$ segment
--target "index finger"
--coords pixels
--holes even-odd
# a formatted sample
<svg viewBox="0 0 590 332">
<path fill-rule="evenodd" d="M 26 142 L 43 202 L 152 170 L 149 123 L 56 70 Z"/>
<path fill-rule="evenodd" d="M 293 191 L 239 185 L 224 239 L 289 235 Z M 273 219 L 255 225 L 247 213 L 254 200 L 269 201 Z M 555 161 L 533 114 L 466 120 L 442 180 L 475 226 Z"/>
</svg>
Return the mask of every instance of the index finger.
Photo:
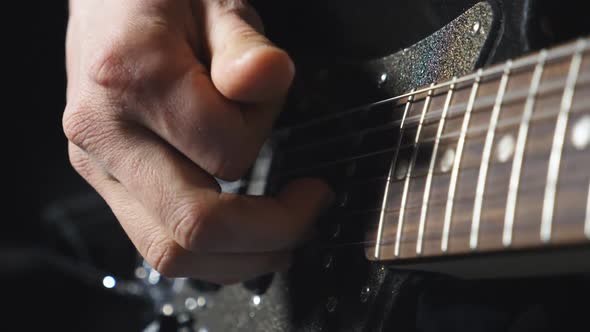
<svg viewBox="0 0 590 332">
<path fill-rule="evenodd" d="M 263 252 L 290 249 L 301 239 L 321 212 L 332 202 L 332 196 L 330 190 L 325 183 L 317 179 L 306 178 L 296 180 L 288 184 L 277 197 L 251 196 L 223 193 L 210 199 L 205 205 L 211 207 L 207 214 L 191 230 L 188 228 L 184 231 L 187 236 L 187 247 L 196 250 L 211 250 L 217 252 Z"/>
<path fill-rule="evenodd" d="M 152 132 L 128 123 L 122 125 L 109 122 L 98 122 L 85 118 L 82 127 L 99 126 L 109 135 L 86 135 L 86 139 L 78 140 L 93 159 L 99 161 L 104 170 L 120 182 L 131 195 L 136 198 L 149 213 L 165 227 L 172 239 L 185 249 L 209 252 L 253 252 L 274 251 L 292 247 L 307 230 L 325 205 L 330 203 L 332 195 L 330 189 L 320 180 L 304 179 L 291 183 L 276 197 L 256 197 L 222 193 L 214 178 Z"/>
</svg>

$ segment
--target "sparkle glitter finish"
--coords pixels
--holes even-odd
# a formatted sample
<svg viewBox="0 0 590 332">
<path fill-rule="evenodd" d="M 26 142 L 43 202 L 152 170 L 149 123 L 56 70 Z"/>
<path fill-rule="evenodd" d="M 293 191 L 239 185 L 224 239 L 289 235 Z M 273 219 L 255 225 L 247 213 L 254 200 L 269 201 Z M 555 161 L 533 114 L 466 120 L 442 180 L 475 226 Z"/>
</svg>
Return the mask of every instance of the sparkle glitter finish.
<svg viewBox="0 0 590 332">
<path fill-rule="evenodd" d="M 379 88 L 392 95 L 398 95 L 417 87 L 424 86 L 430 83 L 449 79 L 455 76 L 459 76 L 473 71 L 478 60 L 482 49 L 486 41 L 493 22 L 493 14 L 491 6 L 485 2 L 480 2 L 444 27 L 423 40 L 412 46 L 394 54 L 365 64 L 364 71 L 374 73 L 376 83 L 385 74 L 396 79 L 387 80 L 379 84 Z"/>
</svg>

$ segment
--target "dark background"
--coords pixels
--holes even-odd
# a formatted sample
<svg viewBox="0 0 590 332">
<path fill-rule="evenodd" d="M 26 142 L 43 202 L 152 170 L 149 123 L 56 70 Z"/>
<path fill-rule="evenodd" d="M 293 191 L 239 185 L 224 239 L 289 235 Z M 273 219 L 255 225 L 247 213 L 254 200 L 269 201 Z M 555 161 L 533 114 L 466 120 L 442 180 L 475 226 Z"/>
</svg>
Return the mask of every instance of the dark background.
<svg viewBox="0 0 590 332">
<path fill-rule="evenodd" d="M 8 65 L 15 78 L 6 98 L 11 101 L 9 111 L 18 118 L 4 129 L 11 132 L 9 141 L 14 149 L 8 158 L 19 162 L 10 164 L 11 172 L 5 172 L 5 182 L 10 184 L 11 190 L 4 204 L 5 212 L 0 239 L 0 293 L 2 297 L 2 323 L 14 330 L 30 331 L 43 329 L 61 331 L 139 331 L 145 324 L 144 311 L 145 303 L 140 300 L 105 291 L 101 279 L 109 273 L 130 279 L 137 258 L 133 247 L 104 203 L 68 163 L 67 142 L 62 130 L 61 117 L 66 103 L 65 42 L 68 12 L 67 1 L 43 1 L 9 11 L 15 22 L 8 31 L 15 39 L 14 43 L 5 43 L 2 49 L 17 59 Z"/>
</svg>

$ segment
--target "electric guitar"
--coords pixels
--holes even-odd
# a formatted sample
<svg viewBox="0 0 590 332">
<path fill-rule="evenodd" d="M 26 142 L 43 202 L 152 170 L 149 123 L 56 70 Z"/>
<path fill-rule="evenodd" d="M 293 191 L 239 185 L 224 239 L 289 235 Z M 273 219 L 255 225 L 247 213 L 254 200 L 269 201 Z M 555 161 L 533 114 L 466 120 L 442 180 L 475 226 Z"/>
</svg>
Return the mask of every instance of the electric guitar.
<svg viewBox="0 0 590 332">
<path fill-rule="evenodd" d="M 533 276 L 583 275 L 590 271 L 590 41 L 583 33 L 554 45 L 541 45 L 545 35 L 536 28 L 545 13 L 538 1 L 493 1 L 471 2 L 458 16 L 430 35 L 391 54 L 363 61 L 308 66 L 297 78 L 286 107 L 248 177 L 232 183 L 221 182 L 223 190 L 254 195 L 273 194 L 287 181 L 302 176 L 319 176 L 328 182 L 337 194 L 336 204 L 319 219 L 317 236 L 297 252 L 289 273 L 264 276 L 238 285 L 221 287 L 192 279 L 166 280 L 144 262 L 136 268 L 137 283 L 152 297 L 155 321 L 145 329 L 162 330 L 163 319 L 173 319 L 178 327 L 201 331 L 382 330 L 415 331 L 416 309 L 426 296 L 420 292 L 427 286 L 456 287 L 455 282 L 436 284 L 451 276 L 473 280 Z M 544 47 L 532 50 L 533 43 Z"/>
</svg>

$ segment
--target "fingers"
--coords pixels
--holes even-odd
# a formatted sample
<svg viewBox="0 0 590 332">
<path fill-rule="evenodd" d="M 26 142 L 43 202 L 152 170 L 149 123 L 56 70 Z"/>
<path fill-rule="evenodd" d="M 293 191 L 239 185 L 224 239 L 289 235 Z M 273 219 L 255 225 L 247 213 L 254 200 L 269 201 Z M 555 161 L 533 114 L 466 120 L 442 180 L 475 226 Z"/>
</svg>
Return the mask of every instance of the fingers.
<svg viewBox="0 0 590 332">
<path fill-rule="evenodd" d="M 262 33 L 262 24 L 254 10 L 247 5 L 245 1 L 219 1 L 209 0 L 204 2 L 207 34 L 207 38 L 212 55 L 211 72 L 212 78 L 215 85 L 223 95 L 232 100 L 245 103 L 267 103 L 274 100 L 279 100 L 284 97 L 290 85 L 294 75 L 294 66 L 287 53 L 273 45 Z"/>
<path fill-rule="evenodd" d="M 191 252 L 181 247 L 167 235 L 165 230 L 143 207 L 138 201 L 134 199 L 120 183 L 106 174 L 96 162 L 90 159 L 86 153 L 70 143 L 69 148 L 71 161 L 76 170 L 94 187 L 105 200 L 140 253 L 156 270 L 168 277 L 180 276 L 197 278 L 217 283 L 226 284 L 249 279 L 262 274 L 283 270 L 289 265 L 289 251 L 284 251 L 248 254 L 219 254 Z"/>
<path fill-rule="evenodd" d="M 196 250 L 211 250 L 217 252 L 264 252 L 294 248 L 304 236 L 318 216 L 332 201 L 332 194 L 327 185 L 317 179 L 300 179 L 290 184 L 281 192 L 277 198 L 254 196 L 246 196 L 223 193 L 218 197 L 204 204 L 211 207 L 203 219 L 199 220 L 194 218 L 187 223 L 187 227 L 178 233 L 189 235 L 184 242 L 187 247 Z"/>
<path fill-rule="evenodd" d="M 141 124 L 155 133 L 191 160 L 209 173 L 226 180 L 235 180 L 243 176 L 254 160 L 262 142 L 262 133 L 254 135 L 252 131 L 248 129 L 239 105 L 226 99 L 213 85 L 208 74 L 200 64 L 195 62 L 192 66 L 176 83 L 169 87 L 167 95 L 154 97 L 140 95 L 134 100 L 140 100 L 135 109 L 128 108 L 128 112 L 134 113 Z"/>
<path fill-rule="evenodd" d="M 220 193 L 218 185 L 212 177 L 151 133 L 144 129 L 113 122 L 95 121 L 87 115 L 69 118 L 69 140 L 82 147 L 98 160 L 103 168 L 123 185 L 165 229 L 168 235 L 185 249 L 212 252 L 257 252 L 283 250 L 294 246 L 323 208 L 331 200 L 331 193 L 327 186 L 318 180 L 301 180 L 290 185 L 277 198 L 263 197 L 250 197 Z"/>
</svg>

